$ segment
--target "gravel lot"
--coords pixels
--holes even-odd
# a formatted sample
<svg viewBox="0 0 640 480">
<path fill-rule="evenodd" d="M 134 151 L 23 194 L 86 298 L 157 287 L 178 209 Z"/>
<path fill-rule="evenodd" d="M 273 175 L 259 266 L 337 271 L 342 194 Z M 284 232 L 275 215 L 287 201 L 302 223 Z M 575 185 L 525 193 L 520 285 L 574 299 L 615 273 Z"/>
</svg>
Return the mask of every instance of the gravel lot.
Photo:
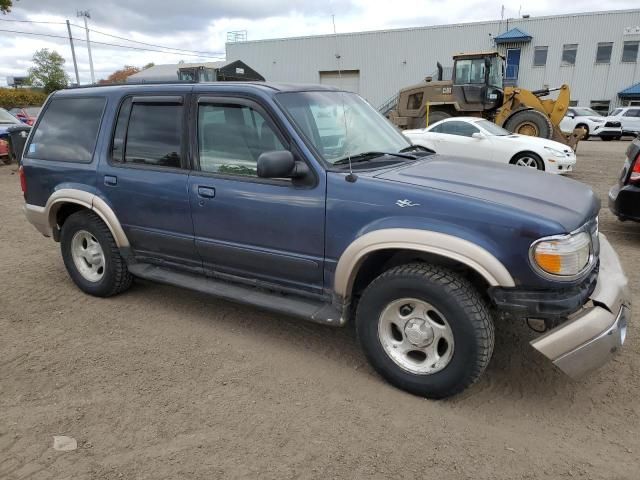
<svg viewBox="0 0 640 480">
<path fill-rule="evenodd" d="M 637 479 L 640 471 L 640 332 L 633 322 L 624 350 L 614 361 L 580 382 L 571 382 L 527 346 L 533 335 L 524 325 L 498 323 L 496 351 L 487 372 L 478 384 L 454 399 L 437 402 L 417 398 L 389 386 L 368 367 L 358 347 L 352 328 L 334 329 L 277 316 L 176 288 L 141 282 L 121 296 L 103 300 L 81 294 L 66 275 L 57 244 L 39 235 L 20 212 L 22 201 L 15 165 L 0 167 L 0 462 L 0 478 L 72 479 L 331 478 L 533 479 L 544 478 Z M 601 230 L 609 236 L 624 262 L 636 297 L 640 291 L 640 224 L 618 222 L 606 209 L 606 192 L 619 173 L 627 141 L 606 143 L 595 140 L 580 144 L 577 169 L 571 176 L 592 186 L 602 199 Z M 76 451 L 62 452 L 52 449 L 54 434 L 74 437 L 79 444 Z"/>
</svg>

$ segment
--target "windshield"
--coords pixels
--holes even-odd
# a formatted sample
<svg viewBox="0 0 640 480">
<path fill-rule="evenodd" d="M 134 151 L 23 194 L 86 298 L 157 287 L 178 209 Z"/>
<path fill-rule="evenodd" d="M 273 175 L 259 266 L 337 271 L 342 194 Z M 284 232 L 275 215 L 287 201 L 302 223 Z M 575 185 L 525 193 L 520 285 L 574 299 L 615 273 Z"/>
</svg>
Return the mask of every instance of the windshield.
<svg viewBox="0 0 640 480">
<path fill-rule="evenodd" d="M 476 125 L 482 128 L 486 131 L 491 135 L 499 136 L 503 136 L 512 135 L 511 132 L 487 120 L 480 120 L 476 122 Z"/>
<path fill-rule="evenodd" d="M 333 91 L 314 91 L 312 92 L 302 92 L 280 93 L 277 97 L 279 102 L 290 115 L 295 123 L 326 161 L 332 164 L 340 160 L 373 151 L 386 152 L 397 152 L 410 146 L 409 142 L 381 115 L 357 94 Z"/>
<path fill-rule="evenodd" d="M 19 120 L 18 120 L 12 115 L 7 111 L 3 109 L 0 109 L 0 123 L 19 123 Z"/>
<path fill-rule="evenodd" d="M 459 85 L 470 84 L 485 84 L 485 76 L 486 66 L 484 57 L 474 59 L 461 59 L 456 61 L 455 68 L 455 84 Z M 488 76 L 488 85 L 502 88 L 503 84 L 503 70 L 501 57 L 490 57 L 489 73 Z"/>
<path fill-rule="evenodd" d="M 574 112 L 575 111 L 577 116 L 602 116 L 601 114 L 589 108 L 574 108 Z"/>
</svg>

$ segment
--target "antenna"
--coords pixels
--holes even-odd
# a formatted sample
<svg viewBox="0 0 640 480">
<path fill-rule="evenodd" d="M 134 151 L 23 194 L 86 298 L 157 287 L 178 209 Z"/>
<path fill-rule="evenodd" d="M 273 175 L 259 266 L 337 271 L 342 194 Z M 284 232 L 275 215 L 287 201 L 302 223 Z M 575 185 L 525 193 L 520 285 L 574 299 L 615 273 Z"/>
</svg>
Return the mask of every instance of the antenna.
<svg viewBox="0 0 640 480">
<path fill-rule="evenodd" d="M 338 76 L 341 86 L 342 85 L 341 66 L 341 61 L 340 63 L 341 56 L 338 51 L 338 38 L 335 23 L 335 15 L 331 14 L 332 20 L 336 49 L 335 57 L 337 62 L 337 66 Z M 351 154 L 347 149 L 347 157 L 348 161 L 349 173 L 346 177 L 346 180 L 351 183 L 355 182 L 357 178 L 353 173 L 351 159 Z M 343 119 L 344 123 L 345 133 L 345 139 L 348 139 L 348 124 L 346 116 L 346 112 L 344 100 L 344 92 L 340 92 L 342 103 Z M 348 150 L 348 141 L 345 142 Z"/>
</svg>

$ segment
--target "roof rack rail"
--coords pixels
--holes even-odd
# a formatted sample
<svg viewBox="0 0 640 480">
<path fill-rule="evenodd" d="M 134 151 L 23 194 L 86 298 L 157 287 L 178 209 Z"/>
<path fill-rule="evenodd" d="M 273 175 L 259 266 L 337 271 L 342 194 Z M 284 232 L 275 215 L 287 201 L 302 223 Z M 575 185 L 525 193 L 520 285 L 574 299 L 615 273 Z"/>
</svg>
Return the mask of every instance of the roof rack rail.
<svg viewBox="0 0 640 480">
<path fill-rule="evenodd" d="M 146 81 L 142 80 L 138 81 L 111 83 L 100 83 L 80 85 L 72 85 L 64 88 L 67 89 L 76 89 L 87 88 L 104 87 L 115 86 L 138 85 L 163 85 L 186 84 L 193 84 L 198 83 L 193 81 L 180 80 L 176 79 L 177 80 L 169 80 L 163 81 L 159 80 L 151 81 Z"/>
</svg>

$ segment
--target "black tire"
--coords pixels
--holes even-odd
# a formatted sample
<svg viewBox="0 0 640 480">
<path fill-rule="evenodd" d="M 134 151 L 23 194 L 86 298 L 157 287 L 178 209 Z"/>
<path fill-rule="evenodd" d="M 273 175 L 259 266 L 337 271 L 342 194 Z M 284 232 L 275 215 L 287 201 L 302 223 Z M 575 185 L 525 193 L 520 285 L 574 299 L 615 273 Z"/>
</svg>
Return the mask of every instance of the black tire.
<svg viewBox="0 0 640 480">
<path fill-rule="evenodd" d="M 60 239 L 62 257 L 66 268 L 74 283 L 84 292 L 99 297 L 109 297 L 125 291 L 131 286 L 133 279 L 109 229 L 96 213 L 87 210 L 83 210 L 73 214 L 67 218 L 62 227 Z M 95 237 L 103 251 L 105 263 L 104 270 L 101 280 L 93 282 L 86 279 L 80 272 L 76 266 L 71 253 L 71 245 L 74 235 L 81 230 L 85 230 Z"/>
<path fill-rule="evenodd" d="M 578 124 L 580 125 L 576 125 L 575 129 L 584 129 L 585 133 L 581 139 L 582 140 L 587 140 L 590 138 L 590 134 L 588 126 L 584 124 Z"/>
<path fill-rule="evenodd" d="M 622 137 L 620 136 L 616 136 L 615 138 L 614 136 L 614 140 L 618 141 L 621 140 Z"/>
<path fill-rule="evenodd" d="M 477 291 L 468 281 L 449 269 L 421 263 L 413 263 L 392 268 L 375 279 L 365 290 L 358 304 L 356 318 L 356 330 L 361 345 L 367 358 L 375 370 L 390 383 L 413 394 L 435 399 L 445 398 L 459 393 L 477 381 L 489 363 L 494 348 L 494 327 L 486 304 Z M 453 333 L 454 343 L 452 357 L 444 368 L 434 373 L 428 374 L 411 373 L 397 364 L 385 351 L 378 334 L 378 326 L 381 314 L 390 303 L 405 297 L 416 298 L 431 304 L 445 316 Z"/>
<path fill-rule="evenodd" d="M 520 152 L 511 159 L 510 164 L 517 165 L 518 160 L 525 158 L 530 158 L 534 160 L 536 165 L 537 170 L 544 171 L 545 167 L 543 160 L 540 156 L 532 152 Z"/>
<path fill-rule="evenodd" d="M 548 117 L 542 113 L 536 110 L 521 110 L 511 115 L 502 127 L 514 133 L 525 135 L 537 136 L 541 138 L 551 139 L 553 132 L 553 127 Z"/>
</svg>

